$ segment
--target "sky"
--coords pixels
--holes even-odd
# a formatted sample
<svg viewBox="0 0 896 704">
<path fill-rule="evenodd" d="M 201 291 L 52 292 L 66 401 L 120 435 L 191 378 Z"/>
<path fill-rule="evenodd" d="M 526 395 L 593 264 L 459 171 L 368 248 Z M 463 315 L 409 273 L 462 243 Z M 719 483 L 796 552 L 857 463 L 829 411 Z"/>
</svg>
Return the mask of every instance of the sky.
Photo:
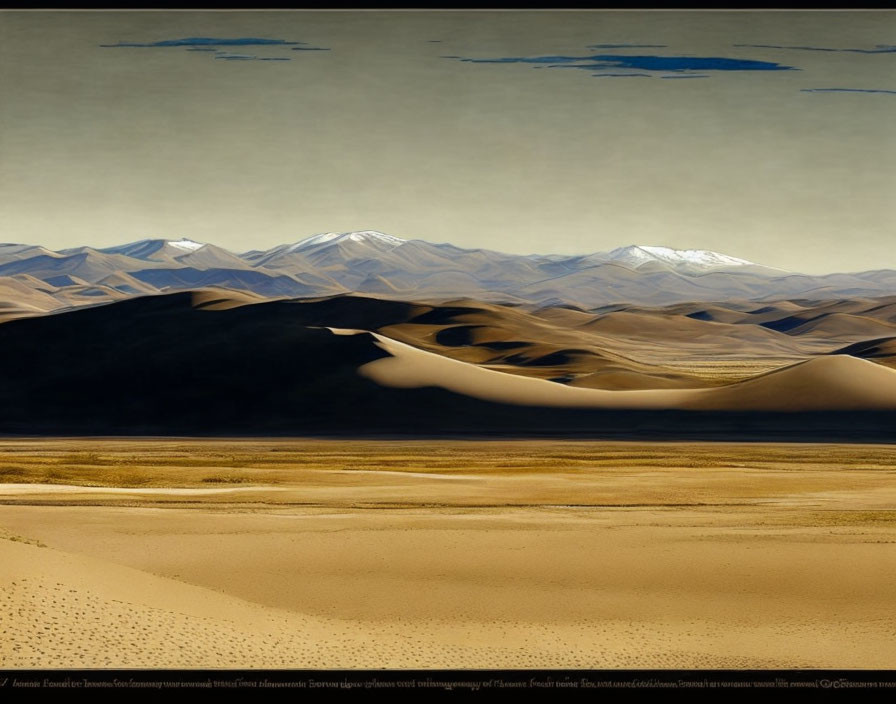
<svg viewBox="0 0 896 704">
<path fill-rule="evenodd" d="M 103 247 L 146 238 L 190 238 L 239 252 L 272 247 L 324 232 L 377 230 L 400 237 L 519 253 L 584 254 L 632 244 L 711 250 L 806 274 L 896 267 L 896 11 L 464 11 L 92 11 L 0 12 L 0 241 L 39 244 L 55 249 L 84 245 Z"/>
</svg>

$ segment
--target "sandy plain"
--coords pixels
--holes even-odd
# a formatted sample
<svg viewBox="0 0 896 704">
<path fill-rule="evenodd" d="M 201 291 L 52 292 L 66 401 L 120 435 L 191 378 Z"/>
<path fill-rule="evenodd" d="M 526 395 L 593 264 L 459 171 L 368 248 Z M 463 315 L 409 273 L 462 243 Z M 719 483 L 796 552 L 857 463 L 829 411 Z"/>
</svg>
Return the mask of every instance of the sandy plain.
<svg viewBox="0 0 896 704">
<path fill-rule="evenodd" d="M 896 668 L 896 447 L 883 445 L 636 443 L 544 440 L 66 439 L 0 439 L 0 668 L 260 668 Z"/>
</svg>

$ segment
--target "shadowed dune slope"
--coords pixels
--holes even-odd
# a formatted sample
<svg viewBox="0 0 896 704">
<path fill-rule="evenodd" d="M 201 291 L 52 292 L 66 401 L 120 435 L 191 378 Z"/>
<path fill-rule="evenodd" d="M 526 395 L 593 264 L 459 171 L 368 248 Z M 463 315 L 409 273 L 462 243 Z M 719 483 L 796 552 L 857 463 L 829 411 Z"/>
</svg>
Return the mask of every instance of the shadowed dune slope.
<svg viewBox="0 0 896 704">
<path fill-rule="evenodd" d="M 896 336 L 865 341 L 846 346 L 835 351 L 831 354 L 839 354 L 850 355 L 866 359 L 872 359 L 881 364 L 892 367 L 896 367 Z"/>
<path fill-rule="evenodd" d="M 0 391 L 0 433 L 135 434 L 273 434 L 332 433 L 352 435 L 371 433 L 582 433 L 594 436 L 731 437 L 822 433 L 823 437 L 890 437 L 896 400 L 896 371 L 850 356 L 818 358 L 736 384 L 705 389 L 644 388 L 623 378 L 631 390 L 616 391 L 578 387 L 498 371 L 399 342 L 377 333 L 335 334 L 329 328 L 340 330 L 365 322 L 374 328 L 421 325 L 433 332 L 485 314 L 468 306 L 440 306 L 354 297 L 254 302 L 250 295 L 231 298 L 208 292 L 145 297 L 76 311 L 16 320 L 0 325 L 0 367 L 5 371 Z M 553 352 L 538 349 L 534 365 L 576 366 L 588 350 L 570 347 Z M 448 342 L 469 340 L 495 344 L 474 324 Z M 812 412 L 814 420 L 793 417 L 796 411 Z"/>
</svg>

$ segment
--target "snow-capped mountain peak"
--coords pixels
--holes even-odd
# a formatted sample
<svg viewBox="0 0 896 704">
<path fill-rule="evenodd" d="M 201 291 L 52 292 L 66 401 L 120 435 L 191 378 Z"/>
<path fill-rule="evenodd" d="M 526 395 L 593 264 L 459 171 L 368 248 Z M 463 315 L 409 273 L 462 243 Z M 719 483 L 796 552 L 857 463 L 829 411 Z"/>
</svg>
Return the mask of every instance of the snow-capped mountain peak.
<svg viewBox="0 0 896 704">
<path fill-rule="evenodd" d="M 342 233 L 325 233 L 312 236 L 292 245 L 291 250 L 295 251 L 323 244 L 352 242 L 373 244 L 383 246 L 396 247 L 406 242 L 407 240 L 377 231 L 354 231 Z"/>
<path fill-rule="evenodd" d="M 181 249 L 185 251 L 195 251 L 204 246 L 204 243 L 200 243 L 186 238 L 182 238 L 175 241 L 168 241 L 167 244 L 178 249 Z"/>
<path fill-rule="evenodd" d="M 755 266 L 754 262 L 707 250 L 680 250 L 662 246 L 632 245 L 615 249 L 606 254 L 608 261 L 614 261 L 638 266 L 648 262 L 659 262 L 673 266 L 689 266 L 703 268 L 713 268 L 751 266 Z"/>
</svg>

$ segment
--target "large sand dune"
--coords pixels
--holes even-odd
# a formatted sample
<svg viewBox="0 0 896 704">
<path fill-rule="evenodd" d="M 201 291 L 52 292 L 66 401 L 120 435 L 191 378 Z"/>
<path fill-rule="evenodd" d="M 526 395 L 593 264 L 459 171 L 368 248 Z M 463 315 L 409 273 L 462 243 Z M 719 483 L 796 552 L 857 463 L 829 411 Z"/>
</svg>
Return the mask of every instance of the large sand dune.
<svg viewBox="0 0 896 704">
<path fill-rule="evenodd" d="M 890 409 L 896 408 L 896 371 L 868 361 L 846 355 L 838 355 L 813 359 L 745 381 L 721 388 L 703 391 L 685 404 L 686 408 L 710 410 L 786 411 L 804 411 Z"/>
<path fill-rule="evenodd" d="M 736 411 L 821 411 L 863 409 L 896 409 L 896 372 L 873 363 L 846 355 L 813 359 L 746 381 L 715 389 L 627 390 L 611 391 L 569 387 L 542 380 L 508 375 L 447 358 L 374 334 L 377 346 L 388 352 L 390 356 L 367 362 L 358 372 L 382 385 L 403 388 L 437 387 L 482 400 L 516 405 L 575 408 L 663 409 L 690 409 Z"/>
<path fill-rule="evenodd" d="M 632 310 L 590 314 L 569 309 L 553 316 L 476 301 L 406 302 L 351 296 L 303 300 L 264 300 L 255 295 L 208 291 L 141 298 L 51 315 L 29 317 L 0 324 L 0 368 L 11 370 L 0 387 L 0 425 L 6 432 L 165 434 L 265 434 L 415 432 L 534 432 L 705 437 L 890 438 L 896 401 L 893 370 L 853 355 L 870 354 L 864 346 L 843 348 L 842 340 L 768 329 L 749 323 L 722 323 L 689 318 L 680 306 L 663 321 L 662 313 Z M 890 303 L 855 300 L 824 306 L 863 311 L 887 309 Z M 335 335 L 327 330 L 361 330 L 363 334 Z M 846 419 L 832 415 L 856 411 L 866 416 Z M 796 413 L 818 411 L 808 423 Z"/>
</svg>

